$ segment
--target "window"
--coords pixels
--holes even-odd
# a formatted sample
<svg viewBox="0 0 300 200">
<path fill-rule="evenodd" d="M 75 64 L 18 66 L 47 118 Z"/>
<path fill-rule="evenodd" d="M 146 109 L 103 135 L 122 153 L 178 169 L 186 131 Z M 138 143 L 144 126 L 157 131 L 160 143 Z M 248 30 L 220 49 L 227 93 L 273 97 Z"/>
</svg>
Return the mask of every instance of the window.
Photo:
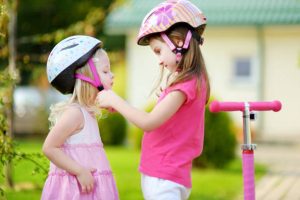
<svg viewBox="0 0 300 200">
<path fill-rule="evenodd" d="M 238 82 L 245 81 L 251 81 L 252 77 L 253 79 L 253 74 L 252 63 L 250 58 L 236 58 L 234 61 L 233 78 L 235 82 L 238 81 Z"/>
</svg>

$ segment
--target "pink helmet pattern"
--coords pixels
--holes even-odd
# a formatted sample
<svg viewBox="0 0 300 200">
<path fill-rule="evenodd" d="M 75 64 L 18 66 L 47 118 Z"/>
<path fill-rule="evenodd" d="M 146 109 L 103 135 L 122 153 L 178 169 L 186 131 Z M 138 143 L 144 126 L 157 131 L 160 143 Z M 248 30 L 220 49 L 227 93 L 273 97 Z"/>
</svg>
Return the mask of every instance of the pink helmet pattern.
<svg viewBox="0 0 300 200">
<path fill-rule="evenodd" d="M 167 0 L 154 8 L 147 14 L 142 23 L 140 29 L 137 40 L 138 45 L 148 45 L 149 43 L 148 37 L 150 34 L 163 32 L 167 30 L 175 24 L 180 23 L 186 23 L 195 29 L 200 36 L 201 36 L 205 28 L 206 22 L 206 18 L 201 10 L 200 10 L 193 4 L 187 0 Z"/>
</svg>

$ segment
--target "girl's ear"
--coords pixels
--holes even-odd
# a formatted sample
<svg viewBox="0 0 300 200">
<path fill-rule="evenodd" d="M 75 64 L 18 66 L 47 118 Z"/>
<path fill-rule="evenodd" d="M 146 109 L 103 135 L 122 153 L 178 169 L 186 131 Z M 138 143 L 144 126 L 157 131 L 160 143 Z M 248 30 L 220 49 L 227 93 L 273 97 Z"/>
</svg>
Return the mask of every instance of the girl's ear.
<svg viewBox="0 0 300 200">
<path fill-rule="evenodd" d="M 182 42 L 184 41 L 179 38 L 174 38 L 173 41 L 177 47 L 182 47 L 184 42 Z"/>
<path fill-rule="evenodd" d="M 182 47 L 183 45 L 183 41 L 179 40 L 180 41 L 176 42 L 178 47 Z"/>
</svg>

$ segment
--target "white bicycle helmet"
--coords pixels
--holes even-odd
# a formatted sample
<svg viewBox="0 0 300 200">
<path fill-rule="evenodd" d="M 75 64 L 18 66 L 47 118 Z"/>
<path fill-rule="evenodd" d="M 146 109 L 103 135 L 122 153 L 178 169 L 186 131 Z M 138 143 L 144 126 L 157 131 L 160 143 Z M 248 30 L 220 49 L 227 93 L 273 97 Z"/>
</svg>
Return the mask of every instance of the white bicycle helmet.
<svg viewBox="0 0 300 200">
<path fill-rule="evenodd" d="M 101 48 L 102 42 L 95 38 L 89 36 L 79 35 L 74 35 L 76 36 L 71 36 L 59 42 L 53 49 L 50 54 L 48 58 L 47 65 L 47 75 L 48 79 L 52 86 L 53 86 L 62 93 L 65 94 L 72 93 L 74 89 L 75 81 L 76 78 L 81 79 L 92 84 L 94 86 L 101 90 L 103 89 L 99 76 L 96 70 L 93 62 L 91 58 L 97 49 Z M 93 80 L 80 74 L 75 74 L 76 69 L 80 68 L 88 62 L 92 71 L 95 80 Z"/>
</svg>

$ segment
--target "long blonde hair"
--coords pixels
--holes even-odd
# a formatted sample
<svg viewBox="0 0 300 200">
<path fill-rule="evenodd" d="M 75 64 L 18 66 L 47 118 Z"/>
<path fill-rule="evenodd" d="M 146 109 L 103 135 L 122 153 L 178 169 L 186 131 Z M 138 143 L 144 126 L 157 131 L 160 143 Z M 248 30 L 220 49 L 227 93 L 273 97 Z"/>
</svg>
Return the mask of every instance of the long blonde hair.
<svg viewBox="0 0 300 200">
<path fill-rule="evenodd" d="M 171 86 L 184 81 L 192 79 L 193 77 L 197 77 L 198 90 L 200 90 L 203 79 L 206 86 L 206 101 L 207 103 L 210 95 L 210 86 L 209 79 L 204 60 L 199 46 L 199 42 L 192 36 L 188 50 L 184 53 L 180 61 L 177 65 L 179 70 L 175 73 L 178 73 L 174 79 L 169 78 L 174 74 L 170 73 L 167 77 L 167 87 Z M 176 44 L 180 41 L 184 41 L 187 33 L 190 28 L 184 24 L 179 24 L 172 27 L 166 33 L 167 35 L 174 44 Z M 155 89 L 162 83 L 164 70 L 161 70 L 161 75 Z M 156 34 L 151 36 L 163 42 L 165 41 L 160 37 L 160 34 Z"/>
<path fill-rule="evenodd" d="M 98 92 L 98 91 L 95 87 L 88 83 L 80 79 L 76 79 L 74 88 L 73 92 L 71 96 L 67 101 L 61 102 L 58 103 L 51 106 L 50 107 L 50 116 L 49 114 L 50 129 L 54 126 L 57 121 L 66 108 L 72 104 L 76 103 L 84 107 L 92 114 L 96 116 L 97 115 L 101 115 L 100 110 L 95 104 L 95 98 Z M 87 62 L 85 65 L 77 69 L 76 72 L 92 79 L 94 78 L 91 71 L 89 66 Z M 102 49 L 98 49 L 93 56 L 94 57 L 100 54 L 106 52 Z"/>
</svg>

